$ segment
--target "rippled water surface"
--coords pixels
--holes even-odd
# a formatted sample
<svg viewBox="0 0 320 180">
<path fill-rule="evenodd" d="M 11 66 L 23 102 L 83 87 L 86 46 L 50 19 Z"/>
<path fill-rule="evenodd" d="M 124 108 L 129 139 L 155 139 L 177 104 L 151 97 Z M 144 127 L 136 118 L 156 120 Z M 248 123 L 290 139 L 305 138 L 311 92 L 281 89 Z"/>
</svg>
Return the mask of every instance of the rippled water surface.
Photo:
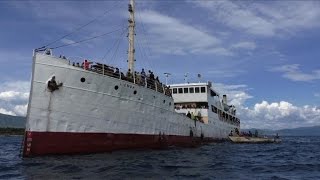
<svg viewBox="0 0 320 180">
<path fill-rule="evenodd" d="M 52 156 L 21 159 L 19 156 L 22 136 L 0 136 L 0 179 L 106 179 L 320 179 L 320 137 L 284 137 L 282 144 L 232 144 L 228 142 L 220 143 L 214 143 L 196 148 L 172 148 L 165 150 L 147 150 L 121 151 L 110 153 L 86 155 L 60 156 Z"/>
</svg>

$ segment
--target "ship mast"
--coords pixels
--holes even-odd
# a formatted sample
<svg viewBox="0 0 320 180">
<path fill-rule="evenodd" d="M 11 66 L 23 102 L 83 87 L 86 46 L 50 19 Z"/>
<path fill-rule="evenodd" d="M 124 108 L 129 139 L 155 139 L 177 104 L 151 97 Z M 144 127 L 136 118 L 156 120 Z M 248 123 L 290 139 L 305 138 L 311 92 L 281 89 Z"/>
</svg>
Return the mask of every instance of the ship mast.
<svg viewBox="0 0 320 180">
<path fill-rule="evenodd" d="M 135 4 L 134 0 L 130 0 L 130 2 L 128 6 L 128 10 L 130 15 L 129 18 L 128 23 L 129 21 L 129 31 L 128 38 L 129 42 L 128 53 L 128 69 L 130 69 L 131 73 L 135 74 L 134 73 L 134 65 L 135 59 L 134 55 L 135 51 L 134 46 L 135 26 L 135 15 L 134 17 L 135 9 Z"/>
</svg>

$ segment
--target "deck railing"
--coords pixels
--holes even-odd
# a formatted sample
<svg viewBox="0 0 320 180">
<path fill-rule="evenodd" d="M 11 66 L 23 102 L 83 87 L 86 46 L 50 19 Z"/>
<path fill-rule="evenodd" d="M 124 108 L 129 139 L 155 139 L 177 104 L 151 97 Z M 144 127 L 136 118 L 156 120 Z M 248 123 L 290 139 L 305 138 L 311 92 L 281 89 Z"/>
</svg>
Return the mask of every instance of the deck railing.
<svg viewBox="0 0 320 180">
<path fill-rule="evenodd" d="M 123 80 L 136 84 L 143 87 L 151 89 L 158 92 L 166 95 L 167 96 L 172 97 L 171 90 L 170 92 L 170 87 L 165 85 L 162 83 L 157 79 L 150 77 L 150 75 L 143 75 L 139 73 L 136 72 L 132 73 L 128 72 L 124 74 L 125 73 L 121 72 L 119 68 L 117 68 L 96 62 L 92 64 L 91 64 L 89 68 L 85 69 L 83 66 L 78 63 L 72 63 L 72 66 L 84 69 L 93 72 L 107 76 L 108 76 Z"/>
</svg>

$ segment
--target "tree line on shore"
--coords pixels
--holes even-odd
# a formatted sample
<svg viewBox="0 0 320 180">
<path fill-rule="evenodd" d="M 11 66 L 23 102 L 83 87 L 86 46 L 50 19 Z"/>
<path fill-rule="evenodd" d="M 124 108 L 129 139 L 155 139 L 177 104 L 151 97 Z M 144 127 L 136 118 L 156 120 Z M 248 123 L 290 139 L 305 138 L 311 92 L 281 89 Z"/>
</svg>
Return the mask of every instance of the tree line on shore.
<svg viewBox="0 0 320 180">
<path fill-rule="evenodd" d="M 8 128 L 10 127 L 2 128 L 4 127 L 0 128 L 0 135 L 24 135 L 25 131 L 25 129 L 23 128 Z"/>
</svg>

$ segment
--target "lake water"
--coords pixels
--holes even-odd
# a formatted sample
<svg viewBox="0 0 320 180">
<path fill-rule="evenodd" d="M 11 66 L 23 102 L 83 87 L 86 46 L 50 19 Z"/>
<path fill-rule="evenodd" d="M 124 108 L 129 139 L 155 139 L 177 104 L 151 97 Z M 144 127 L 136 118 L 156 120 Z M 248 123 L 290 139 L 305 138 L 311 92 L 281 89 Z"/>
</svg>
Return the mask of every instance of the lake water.
<svg viewBox="0 0 320 180">
<path fill-rule="evenodd" d="M 22 136 L 0 136 L 0 179 L 111 179 L 320 179 L 320 137 L 284 137 L 282 144 L 232 144 L 228 142 L 218 143 L 214 143 L 196 148 L 170 148 L 166 150 L 148 150 L 120 151 L 111 153 L 84 155 L 62 156 L 51 156 L 21 159 L 19 156 Z"/>
</svg>

